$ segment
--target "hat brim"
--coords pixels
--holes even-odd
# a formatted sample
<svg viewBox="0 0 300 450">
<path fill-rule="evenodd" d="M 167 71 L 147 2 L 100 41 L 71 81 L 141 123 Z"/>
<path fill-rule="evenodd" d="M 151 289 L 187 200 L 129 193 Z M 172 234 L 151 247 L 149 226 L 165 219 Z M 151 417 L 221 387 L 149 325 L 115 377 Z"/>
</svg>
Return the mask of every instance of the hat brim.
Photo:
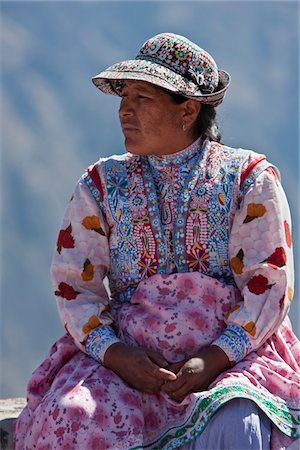
<svg viewBox="0 0 300 450">
<path fill-rule="evenodd" d="M 146 60 L 137 59 L 133 60 L 128 60 L 117 63 L 109 67 L 105 70 L 92 78 L 94 85 L 104 93 L 114 95 L 120 95 L 115 86 L 115 81 L 128 80 L 132 80 L 145 81 L 168 90 L 172 92 L 197 101 L 201 103 L 217 106 L 222 102 L 230 83 L 230 75 L 226 72 L 222 70 L 218 70 L 219 78 L 219 84 L 213 93 L 202 93 L 196 83 L 190 80 L 162 65 Z"/>
</svg>

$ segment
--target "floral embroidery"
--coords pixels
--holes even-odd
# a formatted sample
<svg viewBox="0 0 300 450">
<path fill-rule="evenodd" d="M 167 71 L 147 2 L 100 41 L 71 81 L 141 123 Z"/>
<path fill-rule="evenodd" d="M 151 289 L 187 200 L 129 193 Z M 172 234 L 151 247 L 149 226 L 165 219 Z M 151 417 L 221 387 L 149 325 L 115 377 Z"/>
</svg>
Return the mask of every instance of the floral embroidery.
<svg viewBox="0 0 300 450">
<path fill-rule="evenodd" d="M 89 333 L 86 343 L 85 347 L 89 354 L 91 356 L 98 361 L 103 361 L 105 352 L 111 345 L 120 341 L 116 336 L 114 330 L 109 326 L 102 326 L 96 328 Z"/>
<path fill-rule="evenodd" d="M 56 292 L 55 290 L 55 295 L 66 299 L 67 300 L 72 300 L 76 299 L 76 298 L 79 293 L 78 291 L 75 291 L 73 287 L 68 284 L 64 282 L 60 282 L 58 286 L 58 290 Z"/>
<path fill-rule="evenodd" d="M 190 272 L 199 270 L 227 283 L 234 283 L 228 253 L 228 243 L 232 217 L 229 211 L 235 206 L 231 204 L 239 168 L 252 152 L 244 150 L 237 150 L 206 141 L 202 144 L 199 139 L 190 147 L 173 155 L 141 157 L 127 154 L 115 159 L 104 160 L 99 171 L 104 195 L 107 199 L 107 208 L 105 205 L 105 215 L 114 238 L 110 243 L 110 288 L 113 296 L 123 301 L 128 301 L 142 278 L 158 273 Z M 95 187 L 89 176 L 85 175 L 83 180 L 92 193 Z M 263 162 L 255 167 L 256 177 L 265 169 L 267 162 Z M 89 219 L 86 224 L 89 229 L 96 229 L 100 224 Z M 253 213 L 262 214 L 261 207 Z M 104 211 L 103 201 L 99 208 Z M 171 216 L 176 209 L 176 217 Z M 248 175 L 252 180 L 252 172 Z"/>
<path fill-rule="evenodd" d="M 73 237 L 71 233 L 72 233 L 72 228 L 71 223 L 66 229 L 62 230 L 60 230 L 57 242 L 57 251 L 60 255 L 61 253 L 62 248 L 74 248 L 74 244 L 75 242 Z"/>
<path fill-rule="evenodd" d="M 233 272 L 239 275 L 242 274 L 244 265 L 243 263 L 244 253 L 242 249 L 241 248 L 235 257 L 231 258 L 231 265 Z"/>
<path fill-rule="evenodd" d="M 255 323 L 251 321 L 252 322 L 247 323 L 244 327 L 243 325 L 244 330 L 248 332 L 250 335 L 254 337 L 256 333 L 256 327 Z"/>
<path fill-rule="evenodd" d="M 259 275 L 252 277 L 247 284 L 249 291 L 257 295 L 258 295 L 262 294 L 266 292 L 266 290 L 271 289 L 272 285 L 273 284 L 269 284 L 269 282 L 267 278 L 262 275 Z"/>
<path fill-rule="evenodd" d="M 252 350 L 252 346 L 248 336 L 242 328 L 237 326 L 233 324 L 229 324 L 226 329 L 213 343 L 213 345 L 216 345 L 223 349 L 227 355 L 230 361 L 236 363 L 240 361 Z"/>
<path fill-rule="evenodd" d="M 285 295 L 283 295 L 280 300 L 279 303 L 280 309 L 282 309 L 284 305 Z"/>
<path fill-rule="evenodd" d="M 261 217 L 266 213 L 266 209 L 264 205 L 262 204 L 260 204 L 250 203 L 247 208 L 247 215 L 243 223 L 248 223 L 257 218 Z"/>
<path fill-rule="evenodd" d="M 101 227 L 99 217 L 95 215 L 91 216 L 87 216 L 82 220 L 82 224 L 86 229 L 95 231 L 103 236 L 105 236 L 105 234 L 103 228 Z"/>
<path fill-rule="evenodd" d="M 297 398 L 297 374 L 283 357 L 278 367 L 278 350 L 285 356 L 294 344 L 293 335 L 286 321 L 266 342 L 265 335 L 277 327 L 277 321 L 283 317 L 293 294 L 288 262 L 291 253 L 284 241 L 283 222 L 279 224 L 266 190 L 257 195 L 251 189 L 247 194 L 254 204 L 269 205 L 261 220 L 240 226 L 247 214 L 247 201 L 241 202 L 236 221 L 232 219 L 236 211 L 240 189 L 240 168 L 247 165 L 253 154 L 208 144 L 197 149 L 196 153 L 169 170 L 170 161 L 164 166 L 165 157 L 156 166 L 150 162 L 145 168 L 151 170 L 150 181 L 144 175 L 140 157 L 128 156 L 102 162 L 95 166 L 103 187 L 102 201 L 89 193 L 97 192 L 88 176 L 80 182 L 80 189 L 76 190 L 71 208 L 77 220 L 80 202 L 88 207 L 82 212 L 83 224 L 76 227 L 70 212 L 66 224 L 72 223 L 75 251 L 64 252 L 63 258 L 55 251 L 55 280 L 57 300 L 64 323 L 72 338 L 66 335 L 54 345 L 50 355 L 35 373 L 29 388 L 29 403 L 35 407 L 24 413 L 19 421 L 19 448 L 24 448 L 20 435 L 26 435 L 27 448 L 32 448 L 37 434 L 51 447 L 51 441 L 68 448 L 118 447 L 172 448 L 188 442 L 200 434 L 215 412 L 230 399 L 243 397 L 254 400 L 280 430 L 290 436 L 296 436 L 299 425 Z M 163 396 L 149 396 L 129 387 L 115 374 L 100 364 L 107 348 L 120 340 L 128 345 L 148 346 L 159 350 L 168 361 L 182 359 L 200 345 L 219 345 L 236 365 L 220 377 L 210 390 L 191 394 L 182 405 L 175 405 Z M 101 277 L 107 270 L 112 294 L 110 314 L 103 308 L 107 301 Z M 110 233 L 109 237 L 94 234 L 104 218 Z M 250 171 L 243 183 L 248 187 L 254 180 Z M 277 271 L 262 262 L 267 260 L 283 269 Z M 198 163 L 198 179 L 192 174 L 193 184 L 189 175 Z M 79 302 L 66 302 L 78 295 L 77 286 L 81 289 Z M 42 408 L 36 408 L 38 392 L 43 400 Z M 146 286 L 158 291 L 157 295 L 147 295 Z M 288 217 L 278 195 L 278 204 L 284 217 Z M 101 218 L 98 222 L 93 219 L 99 205 Z M 255 166 L 256 177 L 264 169 L 264 165 Z M 173 175 L 179 187 L 171 186 Z M 90 301 L 89 295 L 97 296 L 97 302 Z M 193 188 L 190 198 L 184 189 Z M 264 355 L 268 364 L 259 364 Z M 95 282 L 88 281 L 94 271 Z M 230 258 L 227 250 L 230 234 Z M 147 414 L 141 405 L 147 403 Z M 180 419 L 173 422 L 175 412 Z M 173 248 L 176 238 L 180 244 Z M 118 327 L 111 322 L 117 318 Z M 73 282 L 73 287 L 62 281 Z M 159 209 L 153 208 L 159 200 Z M 271 289 L 276 279 L 276 289 Z M 28 429 L 29 419 L 33 425 Z M 172 288 L 172 279 L 177 281 Z M 287 272 L 287 278 L 280 275 Z"/>
<path fill-rule="evenodd" d="M 84 269 L 82 273 L 81 272 L 81 277 L 83 281 L 89 281 L 93 280 L 94 276 L 94 267 L 92 263 L 91 263 L 89 259 L 86 259 L 84 263 Z"/>
<path fill-rule="evenodd" d="M 271 265 L 275 267 L 284 267 L 282 266 L 286 265 L 286 253 L 283 247 L 277 247 L 274 252 L 265 260 L 262 262 L 266 262 Z"/>
<path fill-rule="evenodd" d="M 88 333 L 92 330 L 96 328 L 101 325 L 101 323 L 99 319 L 96 315 L 94 315 L 90 317 L 88 321 L 83 327 L 82 329 L 84 333 Z"/>
<path fill-rule="evenodd" d="M 192 248 L 192 249 L 188 255 L 188 267 L 193 271 L 199 271 L 205 273 L 208 271 L 209 265 L 209 254 L 207 250 L 202 247 L 200 243 L 195 243 Z"/>
</svg>

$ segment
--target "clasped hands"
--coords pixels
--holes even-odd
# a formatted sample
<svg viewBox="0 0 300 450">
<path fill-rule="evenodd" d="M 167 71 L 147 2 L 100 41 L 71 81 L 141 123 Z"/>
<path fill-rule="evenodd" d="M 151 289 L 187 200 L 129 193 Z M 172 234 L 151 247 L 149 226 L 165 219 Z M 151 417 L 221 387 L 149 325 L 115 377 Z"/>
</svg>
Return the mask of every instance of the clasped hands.
<svg viewBox="0 0 300 450">
<path fill-rule="evenodd" d="M 143 392 L 151 394 L 155 394 L 161 391 L 169 395 L 170 398 L 180 403 L 185 396 L 193 392 L 205 390 L 209 385 L 222 372 L 231 366 L 228 358 L 221 348 L 213 345 L 204 348 L 188 359 L 172 364 L 165 360 L 164 357 L 157 352 L 143 348 L 137 347 L 130 347 L 123 343 L 119 342 L 109 347 L 105 354 L 104 361 L 104 366 L 112 370 L 130 386 Z"/>
</svg>

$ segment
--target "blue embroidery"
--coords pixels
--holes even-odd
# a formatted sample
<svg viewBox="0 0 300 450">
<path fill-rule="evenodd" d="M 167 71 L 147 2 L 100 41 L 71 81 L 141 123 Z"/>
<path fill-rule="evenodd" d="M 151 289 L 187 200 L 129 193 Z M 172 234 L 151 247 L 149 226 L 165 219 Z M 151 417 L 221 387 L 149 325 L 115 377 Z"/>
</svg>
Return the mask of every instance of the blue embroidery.
<svg viewBox="0 0 300 450">
<path fill-rule="evenodd" d="M 120 341 L 116 336 L 114 332 L 111 327 L 107 326 L 102 326 L 95 329 L 90 332 L 85 346 L 87 353 L 92 357 L 98 361 L 103 362 L 105 352 L 111 345 Z"/>
<path fill-rule="evenodd" d="M 222 334 L 217 340 L 213 342 L 213 345 L 216 345 L 223 349 L 232 363 L 236 363 L 242 360 L 248 353 L 252 351 L 252 346 L 248 336 L 246 332 L 241 328 L 233 324 L 229 324 L 226 329 Z"/>
</svg>

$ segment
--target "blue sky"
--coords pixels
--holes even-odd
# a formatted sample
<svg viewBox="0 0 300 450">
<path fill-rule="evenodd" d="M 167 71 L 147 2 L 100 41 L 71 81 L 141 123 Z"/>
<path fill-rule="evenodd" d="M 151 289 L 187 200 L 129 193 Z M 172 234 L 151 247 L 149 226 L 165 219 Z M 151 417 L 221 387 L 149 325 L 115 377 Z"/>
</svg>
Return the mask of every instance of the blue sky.
<svg viewBox="0 0 300 450">
<path fill-rule="evenodd" d="M 219 67 L 231 73 L 232 83 L 223 106 L 219 106 L 219 120 L 225 144 L 232 146 L 250 148 L 265 155 L 279 167 L 291 208 L 294 224 L 294 240 L 298 251 L 299 205 L 299 60 L 299 4 L 295 2 L 204 2 L 200 1 L 158 2 L 84 2 L 24 1 L 18 2 L 1 2 L 1 162 L 2 168 L 1 263 L 2 361 L 4 365 L 1 396 L 24 395 L 26 382 L 32 371 L 45 355 L 51 345 L 63 332 L 56 310 L 49 274 L 52 253 L 66 203 L 85 168 L 100 157 L 124 152 L 123 141 L 117 118 L 118 99 L 101 93 L 91 84 L 91 77 L 112 63 L 133 57 L 146 39 L 160 32 L 168 31 L 185 35 L 212 54 Z M 299 335 L 299 307 L 292 305 L 291 317 Z M 298 284 L 295 299 L 298 303 Z"/>
</svg>

